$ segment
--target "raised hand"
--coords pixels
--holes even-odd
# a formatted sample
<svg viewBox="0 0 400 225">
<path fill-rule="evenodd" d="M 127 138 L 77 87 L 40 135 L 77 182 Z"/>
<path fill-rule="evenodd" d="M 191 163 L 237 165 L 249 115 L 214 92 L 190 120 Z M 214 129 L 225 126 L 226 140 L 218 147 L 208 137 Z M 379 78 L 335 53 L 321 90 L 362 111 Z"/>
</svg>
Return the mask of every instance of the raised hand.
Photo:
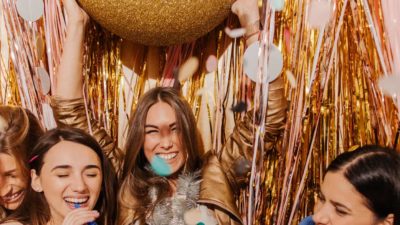
<svg viewBox="0 0 400 225">
<path fill-rule="evenodd" d="M 66 215 L 63 221 L 62 225 L 85 225 L 93 221 L 97 218 L 99 217 L 99 213 L 97 211 L 93 210 L 89 210 L 86 208 L 78 208 L 80 209 L 75 209 Z"/>
<path fill-rule="evenodd" d="M 89 18 L 88 14 L 80 7 L 76 1 L 77 0 L 63 0 L 63 5 L 65 9 L 66 13 L 68 17 L 68 21 L 69 23 L 73 23 L 77 22 L 86 24 L 88 22 Z"/>
<path fill-rule="evenodd" d="M 240 23 L 243 28 L 245 28 L 250 25 L 253 24 L 260 19 L 259 11 L 258 6 L 258 0 L 236 0 L 233 4 L 231 9 L 233 13 L 237 15 L 239 19 Z"/>
</svg>

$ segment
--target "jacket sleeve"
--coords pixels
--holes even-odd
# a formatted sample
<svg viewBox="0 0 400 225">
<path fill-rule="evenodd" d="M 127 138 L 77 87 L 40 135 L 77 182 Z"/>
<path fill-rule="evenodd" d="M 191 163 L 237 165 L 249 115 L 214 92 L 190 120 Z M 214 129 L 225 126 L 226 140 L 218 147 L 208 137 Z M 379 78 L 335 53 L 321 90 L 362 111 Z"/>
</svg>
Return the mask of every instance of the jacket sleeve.
<svg viewBox="0 0 400 225">
<path fill-rule="evenodd" d="M 246 171 L 243 167 L 249 166 L 251 163 L 253 155 L 253 146 L 255 134 L 255 127 L 253 123 L 253 111 L 249 111 L 246 115 L 244 120 L 237 123 L 235 128 L 232 134 L 227 141 L 223 149 L 219 154 L 219 159 L 223 169 L 225 172 L 233 189 L 236 190 L 247 182 L 248 178 L 248 167 Z M 282 78 L 280 78 L 269 84 L 269 91 L 267 112 L 265 120 L 265 131 L 263 139 L 264 145 L 264 150 L 268 151 L 274 148 L 278 147 L 279 140 L 284 129 L 285 124 L 287 103 L 284 94 L 284 84 Z"/>
<path fill-rule="evenodd" d="M 81 129 L 89 133 L 90 133 L 84 102 L 83 98 L 73 99 L 63 99 L 59 97 L 55 97 L 53 96 L 51 100 L 51 104 L 56 122 L 59 127 L 63 127 L 68 126 Z M 98 142 L 102 148 L 105 154 L 111 161 L 116 171 L 118 175 L 122 166 L 123 158 L 123 153 L 117 146 L 115 141 L 110 137 L 105 129 L 99 126 L 98 122 L 91 118 L 89 118 L 92 130 L 92 135 Z"/>
</svg>

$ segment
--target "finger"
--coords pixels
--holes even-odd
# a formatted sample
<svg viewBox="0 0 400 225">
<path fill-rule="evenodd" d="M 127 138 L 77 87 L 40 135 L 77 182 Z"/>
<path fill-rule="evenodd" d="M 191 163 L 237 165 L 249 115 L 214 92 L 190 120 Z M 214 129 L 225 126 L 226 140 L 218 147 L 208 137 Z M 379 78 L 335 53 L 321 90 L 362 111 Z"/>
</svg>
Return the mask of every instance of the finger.
<svg viewBox="0 0 400 225">
<path fill-rule="evenodd" d="M 231 11 L 235 14 L 236 14 L 237 16 L 239 7 L 238 4 L 239 4 L 238 1 L 236 1 L 232 4 L 231 9 Z"/>
<path fill-rule="evenodd" d="M 86 208 L 80 208 L 72 210 L 70 213 L 68 213 L 64 219 L 63 224 L 64 225 L 71 225 L 82 224 L 81 221 L 85 221 L 90 222 L 94 220 L 99 216 L 99 212 L 94 210 L 90 210 L 90 211 Z"/>
<path fill-rule="evenodd" d="M 80 215 L 80 216 L 76 218 L 75 223 L 72 225 L 84 225 L 88 223 L 96 220 L 99 216 L 98 212 L 97 214 L 90 214 Z"/>
</svg>

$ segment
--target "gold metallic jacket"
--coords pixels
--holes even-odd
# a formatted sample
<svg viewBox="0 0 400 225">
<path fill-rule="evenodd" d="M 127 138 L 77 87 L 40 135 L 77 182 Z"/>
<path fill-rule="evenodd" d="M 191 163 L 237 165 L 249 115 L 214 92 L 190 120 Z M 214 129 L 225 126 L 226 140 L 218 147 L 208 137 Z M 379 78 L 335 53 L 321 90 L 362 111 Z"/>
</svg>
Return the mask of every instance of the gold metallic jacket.
<svg viewBox="0 0 400 225">
<path fill-rule="evenodd" d="M 236 203 L 236 198 L 240 187 L 248 180 L 246 176 L 237 174 L 235 170 L 235 163 L 244 159 L 251 161 L 253 148 L 254 134 L 254 129 L 252 121 L 252 113 L 248 113 L 245 120 L 237 123 L 233 133 L 230 137 L 219 155 L 214 154 L 210 150 L 204 157 L 204 166 L 202 172 L 202 180 L 198 203 L 207 205 L 214 213 L 219 224 L 234 225 L 243 224 Z M 277 147 L 278 140 L 284 128 L 287 103 L 284 96 L 284 90 L 282 78 L 277 80 L 269 84 L 269 89 L 268 106 L 264 139 L 265 147 L 266 151 Z M 83 99 L 76 99 L 68 100 L 52 97 L 52 104 L 54 115 L 59 126 L 64 126 L 68 125 L 88 131 L 88 120 L 86 116 Z M 90 119 L 93 135 L 103 148 L 104 152 L 112 162 L 117 171 L 121 171 L 123 156 L 123 152 L 116 146 L 115 142 L 94 120 Z M 135 221 L 133 210 L 121 208 L 119 214 L 121 218 L 132 218 L 128 221 Z M 125 224 L 124 221 L 119 221 L 118 224 Z"/>
</svg>

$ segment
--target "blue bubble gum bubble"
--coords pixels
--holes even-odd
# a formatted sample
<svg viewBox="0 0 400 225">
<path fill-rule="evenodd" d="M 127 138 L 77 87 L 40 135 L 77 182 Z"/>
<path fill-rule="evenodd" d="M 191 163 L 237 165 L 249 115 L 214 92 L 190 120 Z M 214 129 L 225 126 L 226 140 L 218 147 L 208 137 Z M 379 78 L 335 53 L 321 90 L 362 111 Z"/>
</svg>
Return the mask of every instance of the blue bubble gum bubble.
<svg viewBox="0 0 400 225">
<path fill-rule="evenodd" d="M 161 176 L 168 176 L 172 174 L 172 170 L 169 164 L 162 158 L 156 155 L 156 156 L 153 157 L 151 163 L 150 162 L 152 170 L 158 175 Z"/>
</svg>

